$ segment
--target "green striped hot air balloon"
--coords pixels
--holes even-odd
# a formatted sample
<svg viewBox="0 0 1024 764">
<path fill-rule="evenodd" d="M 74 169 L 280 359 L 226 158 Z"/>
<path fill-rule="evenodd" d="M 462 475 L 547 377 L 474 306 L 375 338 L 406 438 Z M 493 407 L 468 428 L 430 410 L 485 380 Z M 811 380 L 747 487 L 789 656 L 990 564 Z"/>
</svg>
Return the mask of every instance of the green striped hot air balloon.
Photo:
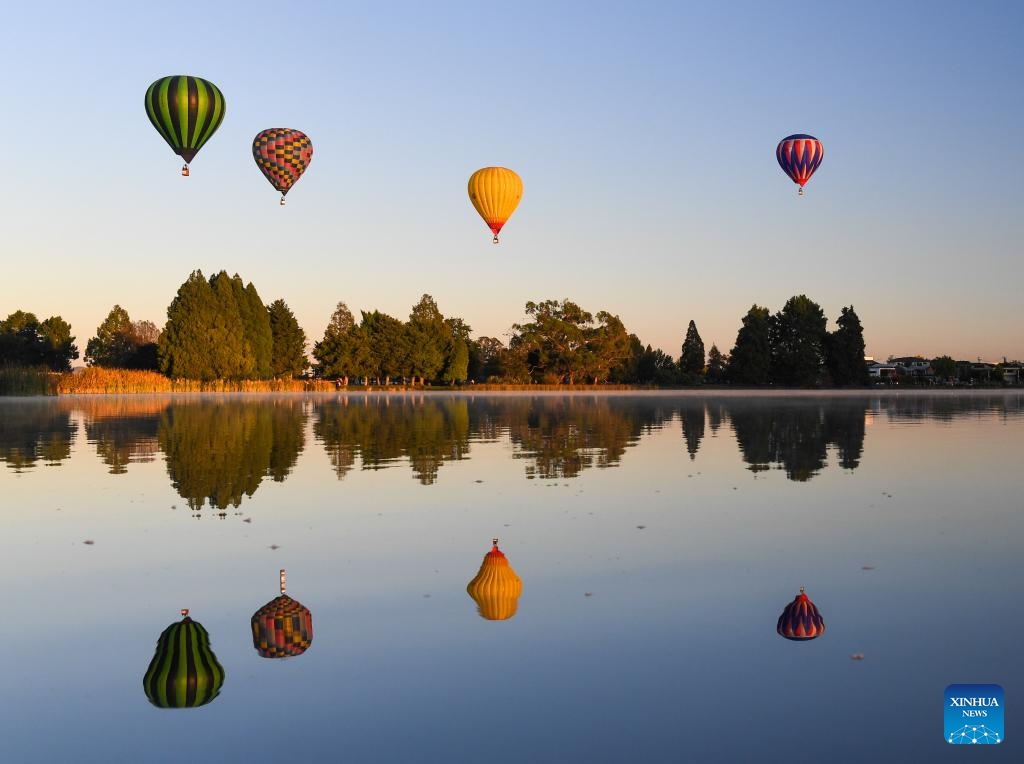
<svg viewBox="0 0 1024 764">
<path fill-rule="evenodd" d="M 145 104 L 148 117 L 153 125 L 176 154 L 184 158 L 183 175 L 189 175 L 188 165 L 221 124 L 225 113 L 225 100 L 219 89 L 212 83 L 202 78 L 185 75 L 174 75 L 158 79 L 149 86 L 145 96 Z"/>
<path fill-rule="evenodd" d="M 161 708 L 190 708 L 205 705 L 217 696 L 223 684 L 225 673 L 209 646 L 209 634 L 202 625 L 188 617 L 188 610 L 182 610 L 183 619 L 167 627 L 159 638 L 155 654 L 143 679 L 145 693 L 152 704 Z"/>
</svg>

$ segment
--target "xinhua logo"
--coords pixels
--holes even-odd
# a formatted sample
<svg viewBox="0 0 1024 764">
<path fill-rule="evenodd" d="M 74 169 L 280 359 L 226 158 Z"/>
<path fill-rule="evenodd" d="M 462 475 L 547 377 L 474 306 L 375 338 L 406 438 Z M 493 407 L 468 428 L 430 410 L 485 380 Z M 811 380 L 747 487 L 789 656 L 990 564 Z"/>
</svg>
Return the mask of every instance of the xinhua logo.
<svg viewBox="0 0 1024 764">
<path fill-rule="evenodd" d="M 949 744 L 998 744 L 1004 740 L 1004 694 L 1001 686 L 994 684 L 955 684 L 947 687 L 944 694 L 944 736 Z"/>
</svg>

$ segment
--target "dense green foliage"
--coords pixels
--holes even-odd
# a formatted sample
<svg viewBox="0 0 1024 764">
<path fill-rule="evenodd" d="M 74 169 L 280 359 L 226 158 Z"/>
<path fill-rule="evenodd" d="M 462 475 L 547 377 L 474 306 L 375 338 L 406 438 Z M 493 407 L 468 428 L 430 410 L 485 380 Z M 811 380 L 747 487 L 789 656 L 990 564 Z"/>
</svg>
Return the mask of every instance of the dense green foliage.
<svg viewBox="0 0 1024 764">
<path fill-rule="evenodd" d="M 308 365 L 305 355 L 306 337 L 305 333 L 298 323 L 293 313 L 283 299 L 277 299 L 267 308 L 272 338 L 272 346 L 270 370 L 272 376 L 276 378 L 302 376 Z"/>
<path fill-rule="evenodd" d="M 772 358 L 770 335 L 771 320 L 768 309 L 754 304 L 742 320 L 742 326 L 738 332 L 736 342 L 731 352 L 727 375 L 728 379 L 734 383 L 744 385 L 764 385 L 769 383 Z"/>
<path fill-rule="evenodd" d="M 820 383 L 825 361 L 825 345 L 827 338 L 826 319 L 820 306 L 804 295 L 798 295 L 790 298 L 769 323 L 770 361 L 770 376 L 773 383 L 785 386 L 800 387 L 811 387 Z M 863 366 L 863 353 L 860 360 Z"/>
<path fill-rule="evenodd" d="M 231 278 L 223 270 L 206 281 L 201 271 L 195 270 L 179 289 L 167 312 L 168 319 L 158 345 L 159 370 L 172 377 L 206 381 L 219 379 L 230 380 L 263 379 L 270 377 L 273 339 L 269 315 L 252 284 L 245 286 L 237 275 Z"/>
<path fill-rule="evenodd" d="M 862 327 L 859 319 L 852 305 L 842 308 L 840 317 L 836 321 L 838 329 L 827 336 L 827 365 L 832 384 L 836 386 L 866 386 L 870 381 L 868 371 L 864 361 L 865 347 Z"/>
<path fill-rule="evenodd" d="M 631 358 L 631 344 L 629 336 L 618 316 L 602 311 L 595 316 L 567 299 L 560 301 L 526 302 L 525 313 L 534 320 L 523 324 L 514 324 L 509 350 L 524 361 L 532 381 L 541 382 L 574 384 L 578 381 L 598 382 L 609 378 L 613 370 Z"/>
<path fill-rule="evenodd" d="M 689 322 L 678 360 L 629 333 L 619 317 L 607 311 L 591 312 L 568 299 L 525 303 L 526 320 L 511 327 L 507 346 L 496 337 L 471 338 L 471 327 L 461 318 L 444 315 L 430 294 L 423 294 L 404 322 L 379 310 L 361 311 L 358 324 L 345 303 L 339 303 L 321 339 L 313 343 L 314 375 L 336 385 L 359 384 L 448 385 L 473 384 L 634 384 L 663 386 L 713 384 L 800 387 L 855 387 L 869 384 L 863 328 L 853 306 L 843 307 L 831 333 L 822 308 L 804 294 L 791 297 L 775 315 L 755 303 L 745 315 L 728 357 L 713 344 L 707 355 L 695 321 Z M 176 389 L 282 389 L 307 372 L 306 336 L 284 299 L 265 306 L 254 285 L 222 271 L 207 279 L 196 269 L 180 287 L 169 308 L 163 331 L 149 321 L 132 321 L 121 305 L 115 305 L 87 344 L 85 359 L 90 367 L 124 374 L 94 378 L 86 385 L 44 378 L 45 370 L 67 372 L 78 353 L 69 325 L 57 315 L 40 322 L 33 314 L 18 310 L 0 322 L 0 368 L 6 369 L 1 392 L 40 390 L 138 391 L 153 384 L 145 378 L 122 375 L 135 371 L 160 370 Z M 897 371 L 889 383 L 933 384 L 936 380 L 968 384 L 1015 384 L 1020 378 L 1019 363 L 977 364 L 941 356 L 929 364 L 913 364 L 913 374 Z"/>
<path fill-rule="evenodd" d="M 159 331 L 153 323 L 148 321 L 132 322 L 126 310 L 119 305 L 115 305 L 104 321 L 96 330 L 96 335 L 88 340 L 84 359 L 88 365 L 109 368 L 117 368 L 143 370 L 157 370 L 157 346 Z"/>
<path fill-rule="evenodd" d="M 33 313 L 17 310 L 0 323 L 0 365 L 24 367 L 43 367 L 56 372 L 71 371 L 71 361 L 79 357 L 79 352 L 74 343 L 70 325 L 59 316 L 52 316 L 40 322 Z"/>
</svg>

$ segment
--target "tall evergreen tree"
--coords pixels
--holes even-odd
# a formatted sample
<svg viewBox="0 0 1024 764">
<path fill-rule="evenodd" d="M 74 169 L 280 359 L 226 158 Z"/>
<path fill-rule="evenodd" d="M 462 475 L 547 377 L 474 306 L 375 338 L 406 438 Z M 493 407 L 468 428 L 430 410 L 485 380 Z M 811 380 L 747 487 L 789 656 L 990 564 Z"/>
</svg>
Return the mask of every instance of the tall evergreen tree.
<svg viewBox="0 0 1024 764">
<path fill-rule="evenodd" d="M 272 376 L 273 335 L 268 312 L 255 287 L 251 282 L 244 286 L 240 277 L 236 274 L 232 279 L 232 284 L 241 317 L 246 339 L 252 351 L 254 367 L 253 376 L 258 379 L 266 379 Z"/>
<path fill-rule="evenodd" d="M 195 270 L 181 286 L 167 311 L 167 321 L 158 343 L 158 359 L 161 371 L 171 377 L 201 380 L 215 379 L 215 375 L 209 360 L 213 352 L 213 341 L 208 328 L 218 308 L 214 294 L 209 283 L 200 270 Z"/>
<path fill-rule="evenodd" d="M 826 319 L 820 306 L 805 295 L 798 295 L 790 298 L 780 312 L 775 315 L 770 325 L 771 357 L 771 376 L 774 383 L 788 386 L 811 387 L 820 383 L 825 361 L 825 345 L 827 340 Z"/>
<path fill-rule="evenodd" d="M 445 325 L 445 320 L 433 298 L 425 293 L 411 311 L 408 322 L 405 327 L 408 356 L 406 363 L 410 375 L 425 381 L 438 379 L 445 365 L 445 352 L 452 339 L 449 328 Z"/>
<path fill-rule="evenodd" d="M 828 336 L 827 349 L 827 366 L 834 386 L 865 386 L 869 384 L 870 379 L 865 360 L 865 346 L 862 326 L 853 306 L 843 307 L 837 322 L 838 328 Z"/>
<path fill-rule="evenodd" d="M 706 382 L 713 384 L 719 383 L 724 380 L 726 371 L 726 365 L 725 360 L 721 353 L 715 344 L 712 345 L 708 353 L 707 361 Z"/>
<path fill-rule="evenodd" d="M 211 278 L 210 283 L 219 309 L 210 326 L 211 335 L 214 341 L 211 361 L 215 379 L 230 379 L 237 380 L 254 378 L 256 371 L 256 358 L 246 330 L 239 298 L 236 295 L 236 283 L 224 270 Z M 241 303 L 246 304 L 243 296 Z"/>
<path fill-rule="evenodd" d="M 306 336 L 289 307 L 282 298 L 273 302 L 267 308 L 272 337 L 271 374 L 275 377 L 297 377 L 303 374 L 308 364 L 305 355 Z"/>
<path fill-rule="evenodd" d="M 697 382 L 704 371 L 705 359 L 705 348 L 694 321 L 690 320 L 682 347 L 679 362 L 680 370 L 685 381 L 691 384 Z"/>
<path fill-rule="evenodd" d="M 754 304 L 742 320 L 742 326 L 738 332 L 736 342 L 730 354 L 728 369 L 728 378 L 736 384 L 749 385 L 763 385 L 768 383 L 770 379 L 771 355 L 769 333 L 771 321 L 768 309 Z"/>
<path fill-rule="evenodd" d="M 322 339 L 314 344 L 312 354 L 317 363 L 316 370 L 319 375 L 328 378 L 345 378 L 349 376 L 361 375 L 369 372 L 358 367 L 356 340 L 357 329 L 352 313 L 344 302 L 339 302 L 331 317 Z"/>
</svg>

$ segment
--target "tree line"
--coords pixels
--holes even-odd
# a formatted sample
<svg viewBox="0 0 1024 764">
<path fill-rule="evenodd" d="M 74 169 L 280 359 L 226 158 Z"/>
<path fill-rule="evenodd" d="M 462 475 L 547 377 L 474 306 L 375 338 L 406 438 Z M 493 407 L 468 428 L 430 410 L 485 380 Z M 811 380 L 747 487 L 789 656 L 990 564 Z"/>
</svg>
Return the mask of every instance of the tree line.
<svg viewBox="0 0 1024 764">
<path fill-rule="evenodd" d="M 689 322 L 677 357 L 645 344 L 626 328 L 618 316 L 604 310 L 593 313 L 568 299 L 525 303 L 525 320 L 512 326 L 507 345 L 496 337 L 471 337 L 471 327 L 461 318 L 444 315 L 431 295 L 423 294 L 404 321 L 377 310 L 360 312 L 359 321 L 343 301 L 338 303 L 321 338 L 312 343 L 311 360 L 306 357 L 307 337 L 283 298 L 266 305 L 253 284 L 222 271 L 208 278 L 196 269 L 180 287 L 168 309 L 163 329 L 148 321 L 135 321 L 117 304 L 86 344 L 85 363 L 106 368 L 155 370 L 173 379 L 216 380 L 261 380 L 300 377 L 307 374 L 344 383 L 455 384 L 477 382 L 508 384 L 637 384 L 666 386 L 703 384 L 770 385 L 798 387 L 867 385 L 863 330 L 853 306 L 843 307 L 831 333 L 822 308 L 805 295 L 793 296 L 776 314 L 755 303 L 742 319 L 734 346 L 726 356 L 713 344 L 707 353 L 694 320 Z M 0 323 L 0 365 L 43 366 L 54 371 L 68 371 L 79 354 L 69 325 L 58 316 L 39 322 L 33 314 L 17 311 Z"/>
</svg>

